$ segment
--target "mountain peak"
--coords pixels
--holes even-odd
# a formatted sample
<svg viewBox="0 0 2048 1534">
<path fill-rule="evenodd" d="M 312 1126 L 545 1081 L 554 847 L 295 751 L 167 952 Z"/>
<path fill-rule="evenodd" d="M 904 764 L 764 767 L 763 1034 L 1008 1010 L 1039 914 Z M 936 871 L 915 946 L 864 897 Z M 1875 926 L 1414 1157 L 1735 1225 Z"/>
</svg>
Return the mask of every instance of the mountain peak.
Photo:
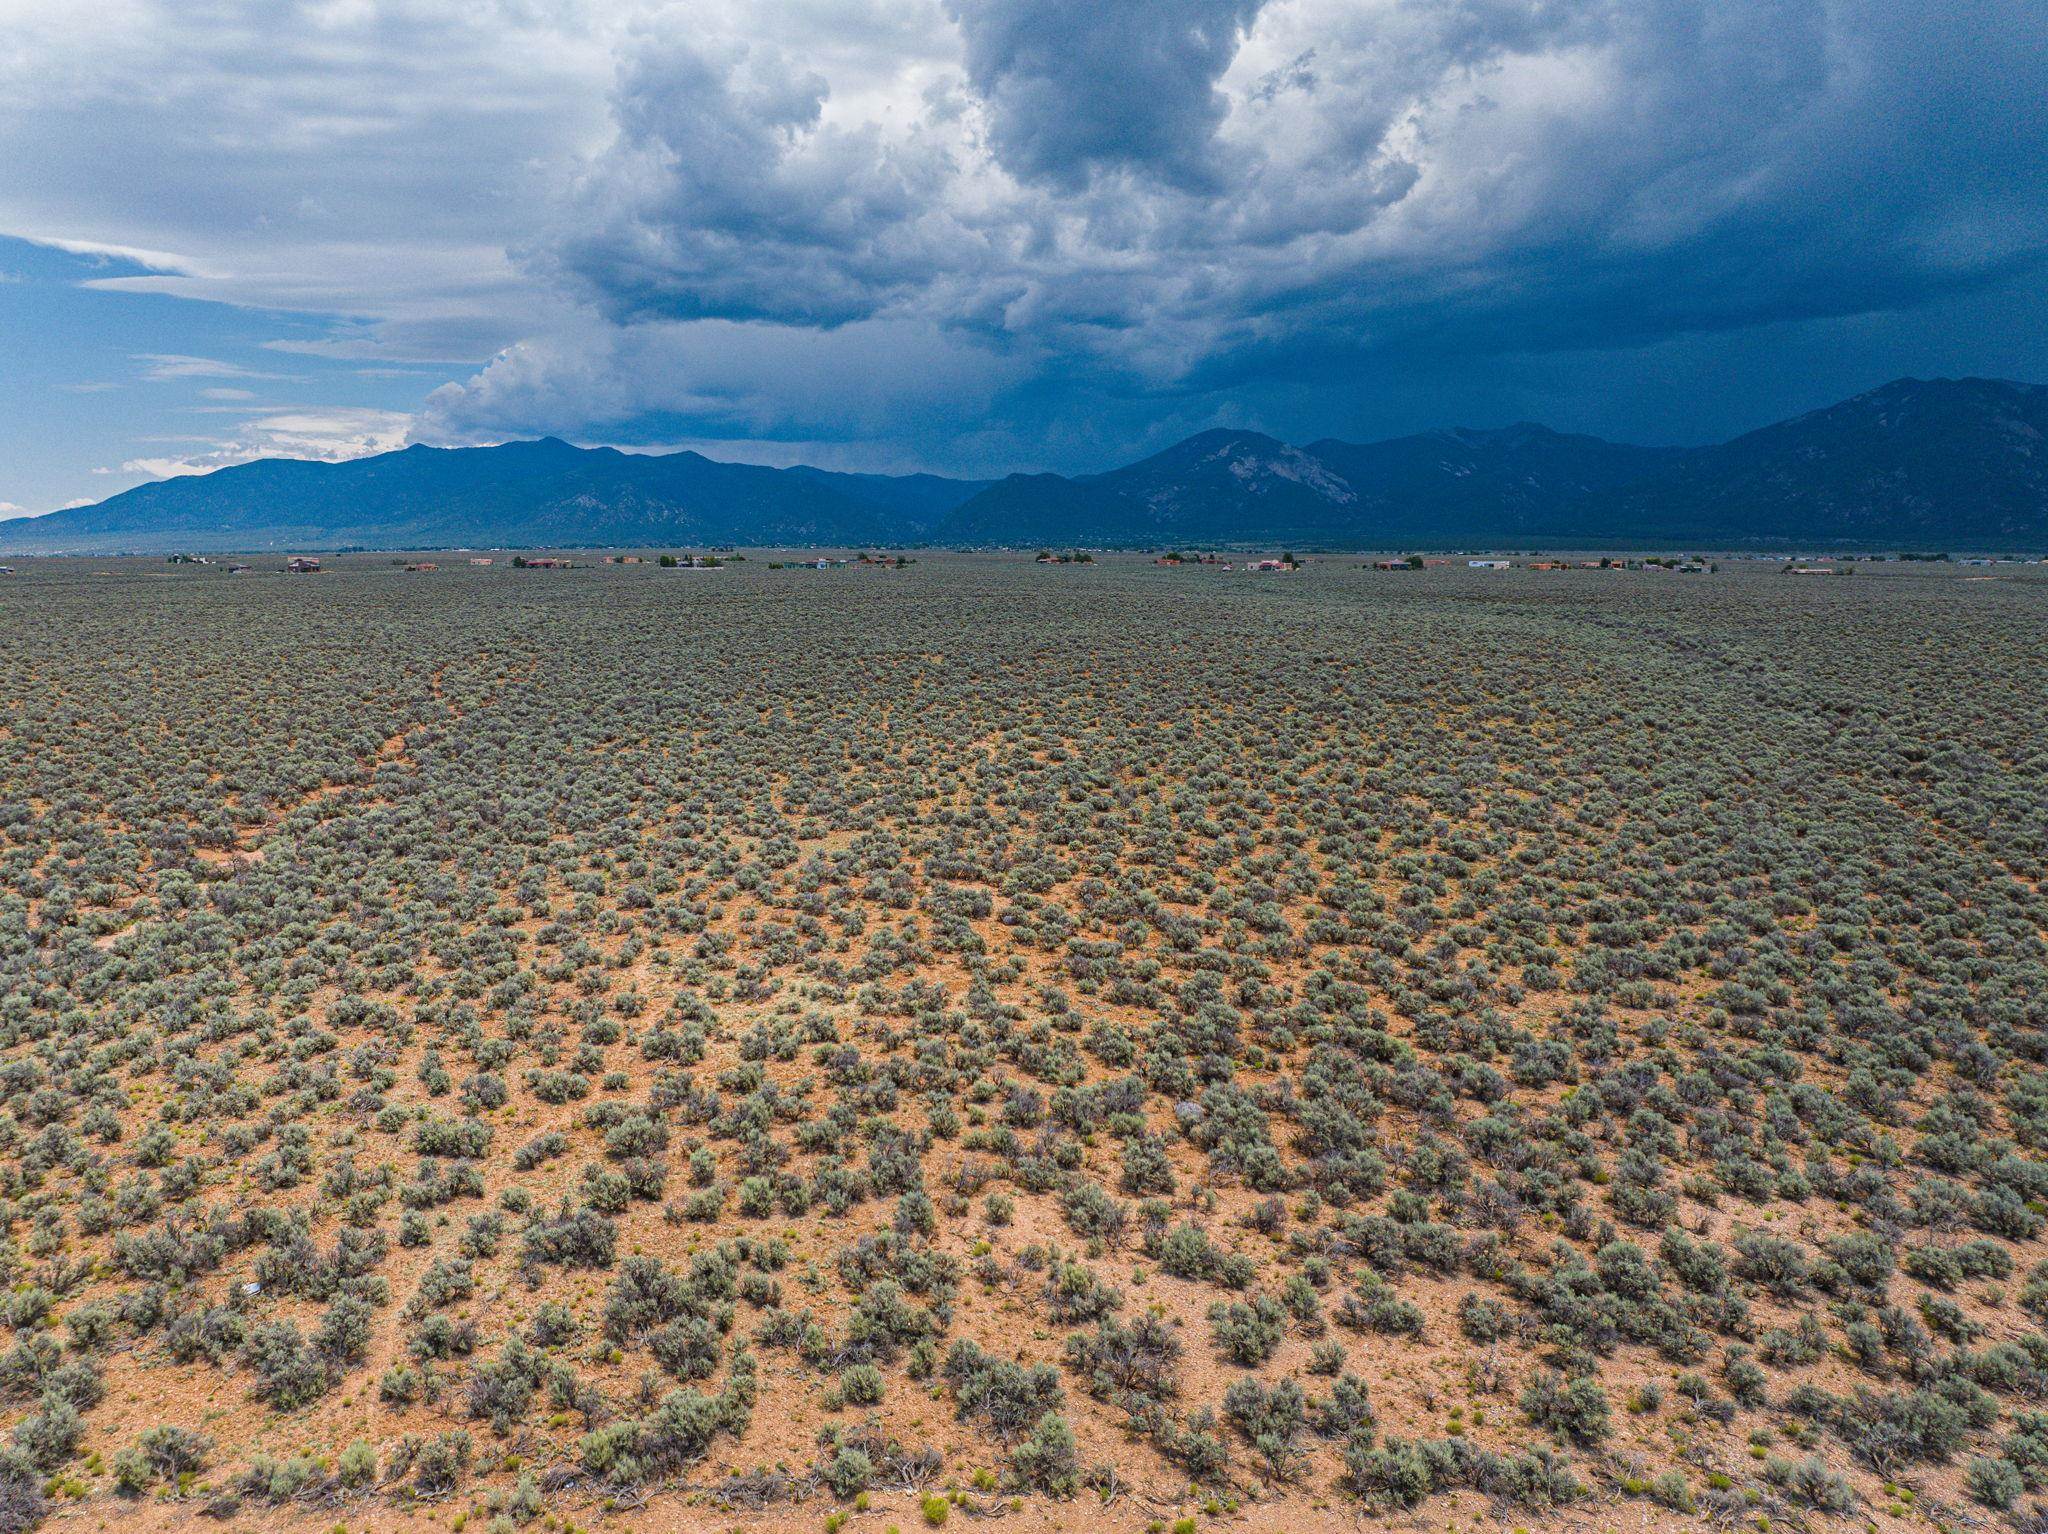
<svg viewBox="0 0 2048 1534">
<path fill-rule="evenodd" d="M 0 529 L 7 546 L 25 552 L 259 548 L 264 546 L 409 548 L 463 546 L 682 546 L 737 543 L 878 544 L 915 538 L 983 486 L 983 482 L 831 473 L 798 474 L 765 466 L 716 462 L 694 452 L 630 455 L 608 447 L 586 449 L 551 436 L 477 447 L 413 447 L 336 463 L 267 459 L 205 475 L 151 482 L 90 506 L 17 521 Z"/>
<path fill-rule="evenodd" d="M 1995 420 L 2010 423 L 2040 414 L 2048 399 L 2048 386 L 1985 377 L 1929 378 L 1901 377 L 1843 400 L 1752 431 L 1733 441 L 1766 440 L 1794 429 L 1845 431 L 1872 429 L 1893 433 L 1953 436 L 1969 429 L 1969 422 Z"/>
<path fill-rule="evenodd" d="M 1214 426 L 1127 466 L 1085 476 L 1015 475 L 996 483 L 780 469 L 710 460 L 696 453 L 632 454 L 544 437 L 479 448 L 411 448 L 336 464 L 274 459 L 139 487 L 93 506 L 0 524 L 0 538 L 18 552 L 483 545 L 699 546 L 711 543 L 834 545 L 920 542 L 1098 545 L 1289 543 L 1309 547 L 1421 547 L 1480 543 L 1735 546 L 1793 542 L 2012 549 L 2048 547 L 2048 387 L 1991 379 L 1902 379 L 1710 448 L 1633 447 L 1524 422 L 1492 429 L 1451 428 L 1361 445 L 1326 439 L 1301 448 L 1249 428 Z"/>
<path fill-rule="evenodd" d="M 1522 420 L 1499 428 L 1450 428 L 1443 434 L 1466 444 L 1511 448 L 1537 442 L 1550 442 L 1563 440 L 1563 435 L 1546 426 Z"/>
<path fill-rule="evenodd" d="M 1873 403 L 1894 403 L 1908 401 L 2023 400 L 2048 392 L 2048 386 L 2005 379 L 1977 376 L 1921 378 L 1908 376 L 1895 379 L 1821 410 L 1836 410 Z"/>
<path fill-rule="evenodd" d="M 1223 454 L 1276 453 L 1291 451 L 1288 444 L 1268 435 L 1246 428 L 1214 427 L 1194 434 L 1144 459 L 1139 463 L 1160 463 L 1178 460 L 1211 459 Z"/>
</svg>

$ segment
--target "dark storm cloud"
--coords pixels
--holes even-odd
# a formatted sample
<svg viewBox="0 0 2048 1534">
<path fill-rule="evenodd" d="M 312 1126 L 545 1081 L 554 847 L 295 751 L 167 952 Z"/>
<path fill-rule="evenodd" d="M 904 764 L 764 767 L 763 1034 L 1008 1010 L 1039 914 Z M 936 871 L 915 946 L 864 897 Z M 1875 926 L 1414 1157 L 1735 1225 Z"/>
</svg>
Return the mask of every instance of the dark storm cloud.
<svg viewBox="0 0 2048 1534">
<path fill-rule="evenodd" d="M 1102 168 L 1137 170 L 1187 188 L 1212 188 L 1221 182 L 1212 139 L 1228 108 L 1216 85 L 1264 0 L 976 0 L 947 0 L 963 36 L 967 81 L 986 106 L 991 143 L 998 160 L 1015 175 L 1075 190 Z"/>
<path fill-rule="evenodd" d="M 694 394 L 657 360 L 688 323 L 739 321 L 723 342 L 746 349 L 751 325 L 815 334 L 859 321 L 1008 383 L 1020 425 L 1135 397 L 1163 416 L 1302 385 L 1375 398 L 1386 371 L 1545 352 L 1638 348 L 1774 324 L 1904 312 L 1946 296 L 1989 291 L 2048 252 L 2047 31 L 2032 0 L 1990 0 L 1934 12 L 1896 0 L 1215 0 L 943 0 L 955 47 L 895 68 L 839 38 L 758 37 L 671 12 L 624 47 L 613 100 L 616 140 L 590 163 L 535 261 L 615 324 L 652 327 L 636 344 L 601 343 L 636 374 L 606 381 L 606 407 L 688 416 Z M 550 341 L 438 398 L 430 424 L 451 433 L 558 405 L 561 423 L 577 418 L 592 342 L 581 337 L 556 369 Z"/>
<path fill-rule="evenodd" d="M 115 6 L 23 6 L 0 56 L 0 161 L 35 173 L 0 178 L 0 231 L 52 245 L 145 253 L 145 268 L 94 278 L 107 300 L 201 298 L 274 319 L 270 339 L 309 363 L 460 369 L 413 423 L 419 436 L 451 441 L 543 431 L 872 443 L 876 458 L 994 467 L 1114 456 L 1160 429 L 1254 421 L 1277 434 L 1378 431 L 1420 400 L 1479 423 L 1536 408 L 1562 422 L 1728 419 L 1798 332 L 1807 404 L 1909 371 L 2048 372 L 2038 279 L 2048 235 L 2048 14 L 2038 0 L 890 0 L 130 0 Z M 392 413 L 420 408 L 402 373 L 345 403 Z M 213 356 L 206 323 L 192 320 L 145 349 Z M 57 355 L 62 338 L 37 330 L 20 350 Z"/>
</svg>

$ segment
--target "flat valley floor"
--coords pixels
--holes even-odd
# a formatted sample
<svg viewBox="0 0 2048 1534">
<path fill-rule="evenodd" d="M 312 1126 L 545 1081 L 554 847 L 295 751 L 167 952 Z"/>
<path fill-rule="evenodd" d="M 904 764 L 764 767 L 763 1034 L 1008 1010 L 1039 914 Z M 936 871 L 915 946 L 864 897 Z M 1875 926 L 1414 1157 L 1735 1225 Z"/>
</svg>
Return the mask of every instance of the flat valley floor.
<svg viewBox="0 0 2048 1534">
<path fill-rule="evenodd" d="M 481 568 L 351 555 L 310 577 L 136 560 L 27 561 L 0 589 L 0 1529 L 708 1529 L 1323 1530 L 2041 1526 L 2048 1450 L 2048 578 L 1895 564 L 1814 580 L 1734 562 L 1714 573 L 1373 571 L 1334 557 L 1289 574 L 931 554 L 902 569 Z"/>
</svg>

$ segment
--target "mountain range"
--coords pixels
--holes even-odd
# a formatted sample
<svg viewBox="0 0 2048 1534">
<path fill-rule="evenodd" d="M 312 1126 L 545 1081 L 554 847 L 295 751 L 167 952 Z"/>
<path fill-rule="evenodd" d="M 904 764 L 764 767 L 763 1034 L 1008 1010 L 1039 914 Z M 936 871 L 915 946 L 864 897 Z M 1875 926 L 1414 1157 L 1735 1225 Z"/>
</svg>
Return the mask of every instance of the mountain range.
<svg viewBox="0 0 2048 1534">
<path fill-rule="evenodd" d="M 1147 459 L 1095 475 L 1015 474 L 994 482 L 720 463 L 692 452 L 655 455 L 576 447 L 552 438 L 478 448 L 415 447 L 340 463 L 271 459 L 143 485 L 93 505 L 0 524 L 0 547 L 23 553 L 361 547 L 801 545 L 1124 546 L 1278 543 L 1335 548 L 1556 543 L 1762 545 L 1823 542 L 1959 548 L 2048 548 L 2048 387 L 1985 379 L 1903 380 L 1718 444 L 1690 449 L 1634 446 L 1522 424 L 1494 430 L 1446 429 L 1363 444 L 1326 439 L 1297 447 L 1248 430 L 1207 430 Z"/>
</svg>

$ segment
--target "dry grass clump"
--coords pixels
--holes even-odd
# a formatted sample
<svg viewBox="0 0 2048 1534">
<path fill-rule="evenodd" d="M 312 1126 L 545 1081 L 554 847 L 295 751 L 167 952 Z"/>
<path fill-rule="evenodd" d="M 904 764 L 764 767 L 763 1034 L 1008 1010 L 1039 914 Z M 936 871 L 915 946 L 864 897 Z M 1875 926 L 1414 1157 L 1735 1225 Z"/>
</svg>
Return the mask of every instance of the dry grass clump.
<svg viewBox="0 0 2048 1534">
<path fill-rule="evenodd" d="M 1316 565 L 1283 588 L 1104 559 L 1084 590 L 1029 561 L 932 557 L 900 570 L 791 573 L 748 561 L 715 587 L 612 566 L 540 583 L 478 568 L 423 586 L 365 560 L 315 584 L 44 564 L 9 585 L 0 739 L 1 1534 L 69 1505 L 374 1527 L 447 1503 L 504 1534 L 691 1503 L 738 1521 L 886 1516 L 901 1524 L 1099 1498 L 1135 1524 L 1273 1502 L 1300 1525 L 1474 1494 L 1515 1522 L 1630 1499 L 1676 1521 L 2029 1518 L 2048 1466 L 2048 726 L 2015 682 L 2048 673 L 2048 584 L 1929 576 L 1792 583 L 1737 571 L 1710 583 L 1431 572 L 1399 585 Z"/>
</svg>

